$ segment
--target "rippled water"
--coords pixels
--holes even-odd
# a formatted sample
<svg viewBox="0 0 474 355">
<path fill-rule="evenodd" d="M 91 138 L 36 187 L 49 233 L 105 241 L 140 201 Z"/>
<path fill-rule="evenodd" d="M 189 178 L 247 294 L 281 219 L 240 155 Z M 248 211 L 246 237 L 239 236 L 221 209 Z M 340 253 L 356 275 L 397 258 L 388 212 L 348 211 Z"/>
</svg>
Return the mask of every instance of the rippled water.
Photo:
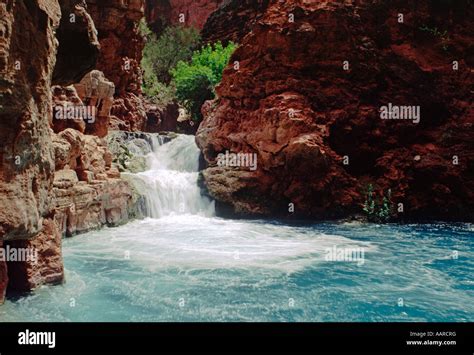
<svg viewBox="0 0 474 355">
<path fill-rule="evenodd" d="M 199 152 L 192 137 L 181 136 L 169 143 L 156 146 L 148 157 L 150 169 L 146 172 L 129 176 L 138 190 L 147 196 L 147 207 L 150 218 L 120 227 L 87 233 L 64 241 L 63 252 L 66 271 L 66 283 L 60 286 L 40 288 L 28 297 L 10 299 L 0 309 L 0 320 L 9 321 L 324 321 L 474 321 L 474 226 L 465 224 L 400 225 L 348 224 L 327 223 L 291 225 L 268 221 L 227 220 L 214 217 L 214 203 L 201 196 L 197 185 Z M 328 251 L 359 251 L 358 258 L 331 261 Z"/>
<path fill-rule="evenodd" d="M 294 226 L 262 221 L 240 221 L 185 215 L 138 221 L 122 227 L 93 232 L 64 241 L 64 255 L 67 281 L 63 286 L 43 287 L 29 297 L 8 301 L 0 310 L 0 319 L 7 321 L 474 321 L 474 281 L 473 277 L 474 229 L 472 225 L 375 225 L 330 223 Z M 348 261 L 326 261 L 326 251 L 335 245 L 348 248 L 361 247 L 365 251 L 363 265 Z"/>
</svg>

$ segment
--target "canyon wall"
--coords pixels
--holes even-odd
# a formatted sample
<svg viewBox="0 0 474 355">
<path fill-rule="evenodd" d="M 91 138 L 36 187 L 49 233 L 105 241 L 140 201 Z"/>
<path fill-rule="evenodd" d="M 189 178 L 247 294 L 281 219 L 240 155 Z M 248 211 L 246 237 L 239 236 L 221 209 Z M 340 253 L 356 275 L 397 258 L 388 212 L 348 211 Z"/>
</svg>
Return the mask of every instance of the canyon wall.
<svg viewBox="0 0 474 355">
<path fill-rule="evenodd" d="M 129 184 L 121 179 L 118 169 L 113 165 L 106 139 L 116 87 L 120 98 L 135 95 L 140 102 L 140 72 L 138 65 L 141 54 L 141 38 L 135 43 L 112 43 L 124 49 L 119 53 L 103 52 L 111 47 L 106 30 L 102 51 L 99 41 L 100 36 L 84 0 L 47 0 L 25 1 L 7 0 L 0 4 L 0 203 L 0 244 L 5 250 L 30 251 L 38 256 L 34 259 L 0 261 L 0 304 L 7 288 L 11 291 L 28 291 L 43 284 L 61 284 L 64 276 L 61 249 L 61 238 L 106 225 L 117 225 L 137 216 L 133 192 Z M 115 30 L 126 32 L 137 27 L 138 20 L 143 15 L 142 1 L 119 6 L 119 10 L 127 15 L 111 17 L 122 25 Z M 100 2 L 104 8 L 90 7 L 100 14 L 100 25 L 110 28 L 108 11 L 115 13 L 109 2 Z M 81 113 L 65 113 L 68 109 L 77 107 L 94 109 L 94 120 L 86 120 Z M 105 67 L 114 82 L 109 81 L 101 71 L 91 71 L 96 65 Z M 119 63 L 125 59 L 132 58 L 130 67 L 121 68 Z M 104 55 L 111 55 L 115 63 L 104 62 Z M 132 37 L 138 33 L 131 31 Z"/>
<path fill-rule="evenodd" d="M 202 30 L 202 37 L 204 42 L 211 43 L 218 41 L 225 42 L 232 41 L 235 43 L 240 43 L 243 37 L 252 30 L 253 27 L 265 13 L 270 1 L 268 0 L 231 0 L 225 2 L 214 12 L 208 18 Z"/>
<path fill-rule="evenodd" d="M 113 129 L 136 131 L 144 130 L 146 123 L 146 112 L 141 95 L 141 87 L 142 75 L 140 65 L 144 44 L 144 40 L 139 30 L 139 21 L 144 17 L 144 0 L 132 0 L 128 1 L 114 0 L 109 1 L 95 0 L 87 0 L 87 7 L 97 28 L 101 49 L 96 68 L 104 73 L 105 77 L 115 84 L 115 97 L 111 113 L 110 124 Z"/>
<path fill-rule="evenodd" d="M 368 189 L 372 188 L 377 199 L 387 196 L 395 219 L 474 220 L 474 149 L 472 143 L 474 119 L 472 100 L 473 78 L 473 4 L 468 1 L 337 1 L 271 0 L 241 42 L 217 89 L 218 99 L 203 106 L 204 119 L 197 133 L 197 141 L 209 166 L 203 173 L 205 184 L 211 196 L 218 201 L 221 213 L 236 213 L 242 215 L 266 215 L 290 217 L 337 218 L 361 213 Z M 257 171 L 218 163 L 219 154 L 232 153 L 257 153 Z M 390 104 L 421 109 L 420 120 L 383 119 L 380 109 Z M 241 13 L 221 13 L 225 21 L 218 21 L 217 14 L 208 24 L 240 23 Z M 204 33 L 219 32 L 213 28 L 205 28 Z"/>
<path fill-rule="evenodd" d="M 7 240 L 17 237 L 31 237 L 39 233 L 42 227 L 42 217 L 48 214 L 50 206 L 48 196 L 54 170 L 54 160 L 48 122 L 48 118 L 51 114 L 51 79 L 56 60 L 56 51 L 58 43 L 53 33 L 59 24 L 60 8 L 57 1 L 34 3 L 28 6 L 22 1 L 9 1 L 0 5 L 1 14 L 0 21 L 0 139 L 1 145 L 0 194 L 1 215 L 0 222 L 0 237 Z"/>
<path fill-rule="evenodd" d="M 194 27 L 201 30 L 211 13 L 213 13 L 225 0 L 146 0 L 146 8 L 145 12 L 147 22 L 152 30 L 157 34 L 161 34 L 165 28 L 171 25 L 175 25 L 182 24 L 189 27 Z"/>
<path fill-rule="evenodd" d="M 37 242 L 41 253 L 45 237 L 42 233 L 43 228 L 50 223 L 51 213 L 51 205 L 49 196 L 54 172 L 54 156 L 49 128 L 49 118 L 52 114 L 51 97 L 51 80 L 56 61 L 58 42 L 54 34 L 59 24 L 61 13 L 58 1 L 9 1 L 0 3 L 0 150 L 0 239 L 5 244 L 24 244 Z M 62 275 L 55 270 L 46 268 L 40 271 L 45 279 L 56 282 L 62 280 Z M 16 266 L 21 267 L 20 263 L 7 263 L 8 273 L 13 272 Z M 10 276 L 10 282 L 14 282 L 16 276 Z M 5 286 L 6 282 L 2 280 L 0 286 Z M 4 294 L 5 290 L 0 289 L 0 295 Z M 2 268 L 4 274 L 5 264 Z"/>
</svg>

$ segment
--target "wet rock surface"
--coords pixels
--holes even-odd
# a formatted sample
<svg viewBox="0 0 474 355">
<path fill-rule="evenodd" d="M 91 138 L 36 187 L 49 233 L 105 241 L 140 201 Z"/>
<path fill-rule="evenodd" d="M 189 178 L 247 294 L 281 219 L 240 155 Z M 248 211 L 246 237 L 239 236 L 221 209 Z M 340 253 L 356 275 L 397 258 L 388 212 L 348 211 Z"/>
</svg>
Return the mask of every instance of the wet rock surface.
<svg viewBox="0 0 474 355">
<path fill-rule="evenodd" d="M 55 219 L 63 235 L 70 236 L 90 230 L 99 228 L 104 225 L 115 226 L 126 222 L 133 218 L 140 217 L 137 212 L 132 197 L 132 190 L 130 185 L 121 179 L 119 167 L 113 163 L 113 157 L 107 146 L 106 139 L 102 139 L 96 136 L 84 135 L 74 129 L 67 129 L 54 137 L 57 168 L 54 175 L 53 192 L 55 204 Z"/>
<path fill-rule="evenodd" d="M 9 280 L 8 287 L 8 291 L 26 292 L 45 284 L 59 284 L 63 282 L 64 278 L 64 272 L 61 245 L 61 234 L 57 225 L 52 218 L 46 218 L 43 224 L 43 228 L 41 232 L 33 238 L 25 240 L 16 240 L 7 242 L 8 246 L 20 252 L 22 250 L 29 251 L 33 256 L 24 260 L 12 261 L 8 263 L 8 276 Z"/>
</svg>

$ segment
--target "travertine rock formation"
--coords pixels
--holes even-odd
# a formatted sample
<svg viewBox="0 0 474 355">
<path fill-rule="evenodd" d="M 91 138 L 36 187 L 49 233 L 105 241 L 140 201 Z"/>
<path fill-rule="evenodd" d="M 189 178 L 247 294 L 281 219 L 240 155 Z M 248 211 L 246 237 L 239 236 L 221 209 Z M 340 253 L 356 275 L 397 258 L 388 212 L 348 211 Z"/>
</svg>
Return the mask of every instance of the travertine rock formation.
<svg viewBox="0 0 474 355">
<path fill-rule="evenodd" d="M 82 100 L 83 104 L 90 108 L 94 108 L 94 118 L 86 120 L 86 133 L 100 137 L 106 137 L 110 121 L 110 114 L 114 99 L 115 85 L 105 77 L 103 73 L 96 70 L 94 70 L 85 75 L 79 83 L 74 85 L 77 91 L 78 95 Z"/>
<path fill-rule="evenodd" d="M 34 262 L 28 260 L 0 262 L 0 304 L 3 300 L 5 289 L 26 291 L 46 283 L 60 283 L 63 279 L 61 247 L 61 234 L 70 235 L 107 224 L 114 225 L 127 221 L 133 208 L 132 193 L 128 184 L 120 179 L 119 171 L 112 165 L 112 157 L 106 146 L 105 140 L 81 132 L 106 136 L 107 126 L 99 119 L 104 117 L 108 121 L 114 87 L 101 73 L 95 71 L 84 77 L 93 67 L 96 61 L 99 47 L 94 24 L 82 0 L 38 0 L 30 1 L 10 0 L 0 3 L 0 203 L 0 244 L 15 249 L 31 249 L 37 253 L 38 259 Z M 96 108 L 99 120 L 93 124 L 85 122 L 74 113 L 63 122 L 54 121 L 53 116 L 63 104 L 67 106 L 92 106 Z M 78 83 L 82 77 L 82 82 L 77 85 L 79 96 L 71 84 Z M 127 89 L 136 90 L 132 84 L 126 84 Z M 58 134 L 51 132 L 50 125 Z M 70 21 L 73 14 L 75 21 Z"/>
<path fill-rule="evenodd" d="M 34 2 L 28 9 L 23 1 L 0 3 L 0 157 L 0 206 L 0 239 L 27 238 L 38 234 L 42 227 L 42 217 L 49 212 L 48 192 L 52 181 L 54 162 L 47 118 L 51 115 L 50 88 L 52 72 L 55 64 L 57 43 L 54 36 L 55 28 L 59 25 L 60 9 L 57 1 Z"/>
<path fill-rule="evenodd" d="M 166 106 L 162 107 L 158 105 L 151 103 L 146 103 L 145 105 L 147 113 L 147 120 L 145 128 L 145 132 L 156 133 L 164 131 L 176 132 L 177 128 L 177 119 L 179 116 L 179 105 L 175 102 L 169 102 Z"/>
<path fill-rule="evenodd" d="M 106 140 L 95 136 L 84 135 L 73 129 L 66 129 L 53 137 L 55 151 L 56 167 L 52 194 L 55 202 L 55 219 L 63 235 L 70 236 L 106 225 L 113 226 L 124 223 L 134 217 L 138 217 L 132 196 L 132 189 L 128 183 L 120 179 L 120 173 L 116 167 L 112 165 L 112 155 L 108 150 Z"/>
<path fill-rule="evenodd" d="M 78 95 L 74 86 L 72 85 L 65 87 L 57 85 L 52 87 L 53 109 L 52 118 L 50 124 L 56 134 L 68 128 L 72 128 L 84 133 L 86 128 L 86 122 L 81 115 L 77 114 L 74 110 L 77 108 L 84 107 L 84 103 Z"/>
<path fill-rule="evenodd" d="M 56 0 L 43 1 L 9 1 L 0 3 L 0 196 L 0 240 L 16 243 L 15 239 L 25 239 L 24 243 L 41 243 L 45 236 L 42 231 L 49 223 L 47 218 L 51 209 L 49 193 L 51 187 L 54 169 L 54 159 L 48 119 L 52 115 L 51 96 L 51 81 L 56 59 L 57 42 L 54 32 L 59 25 L 61 10 L 59 4 Z M 62 281 L 62 275 L 55 272 L 54 277 L 36 277 L 37 282 Z M 50 275 L 48 262 L 37 265 L 37 272 L 41 275 Z M 8 280 L 10 284 L 15 283 L 18 276 L 28 280 L 25 268 L 23 273 L 13 273 Z M 21 262 L 7 262 L 8 270 L 29 266 Z M 51 270 L 55 267 L 51 263 Z M 3 279 L 0 284 L 5 285 Z M 2 296 L 4 290 L 0 290 Z"/>
<path fill-rule="evenodd" d="M 118 0 L 105 1 L 95 0 L 87 0 L 88 9 L 97 27 L 101 51 L 96 68 L 104 73 L 106 78 L 115 84 L 115 99 L 112 109 L 112 127 L 128 130 L 143 130 L 146 122 L 146 114 L 141 95 L 141 82 L 142 78 L 140 65 L 144 44 L 144 40 L 139 31 L 139 22 L 144 16 L 144 0 L 132 0 L 128 1 Z"/>
<path fill-rule="evenodd" d="M 9 247 L 18 250 L 25 250 L 35 254 L 34 258 L 27 262 L 23 261 L 13 261 L 8 263 L 8 273 L 9 281 L 8 288 L 12 290 L 21 291 L 29 291 L 44 284 L 58 284 L 62 282 L 64 277 L 64 272 L 61 245 L 61 235 L 56 224 L 52 218 L 48 218 L 44 220 L 42 231 L 35 238 L 24 240 L 15 240 L 8 242 Z"/>
<path fill-rule="evenodd" d="M 152 30 L 158 34 L 162 33 L 165 28 L 171 25 L 175 25 L 182 24 L 189 27 L 194 27 L 198 29 L 202 29 L 207 19 L 225 0 L 146 0 L 146 8 L 145 12 L 147 22 Z"/>
<path fill-rule="evenodd" d="M 473 26 L 471 19 L 474 14 L 472 2 L 398 1 L 284 1 L 272 0 L 249 34 L 245 36 L 230 62 L 240 62 L 240 69 L 229 66 L 217 91 L 219 99 L 202 107 L 205 117 L 197 134 L 197 140 L 210 166 L 203 174 L 211 195 L 236 213 L 323 218 L 342 217 L 362 212 L 365 191 L 371 184 L 378 194 L 392 192 L 392 203 L 398 218 L 474 220 L 474 149 L 472 143 L 474 119 L 472 100 Z M 258 154 L 258 170 L 217 166 L 218 154 L 227 152 Z M 421 121 L 417 124 L 410 120 L 382 120 L 380 109 L 388 104 L 421 107 Z M 448 31 L 449 36 L 436 35 L 435 27 Z"/>
<path fill-rule="evenodd" d="M 146 124 L 146 111 L 143 98 L 133 93 L 125 93 L 115 98 L 111 110 L 111 118 L 110 127 L 112 130 L 143 131 Z"/>
</svg>

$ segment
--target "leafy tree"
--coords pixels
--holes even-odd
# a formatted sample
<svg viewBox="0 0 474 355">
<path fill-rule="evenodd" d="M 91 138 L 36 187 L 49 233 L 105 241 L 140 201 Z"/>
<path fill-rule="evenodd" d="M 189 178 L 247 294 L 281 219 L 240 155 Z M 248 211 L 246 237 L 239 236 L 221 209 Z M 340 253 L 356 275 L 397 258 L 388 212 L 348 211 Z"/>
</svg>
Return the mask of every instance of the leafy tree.
<svg viewBox="0 0 474 355">
<path fill-rule="evenodd" d="M 142 29 L 142 33 L 146 35 L 147 41 L 144 49 L 142 66 L 144 64 L 145 71 L 149 71 L 151 75 L 155 75 L 158 81 L 166 84 L 170 84 L 171 78 L 170 71 L 175 68 L 179 61 L 188 61 L 191 57 L 195 49 L 197 49 L 200 41 L 200 36 L 197 30 L 193 28 L 189 28 L 178 26 L 172 27 L 168 27 L 158 39 L 145 25 L 141 25 Z"/>
<path fill-rule="evenodd" d="M 175 69 L 171 71 L 176 85 L 176 94 L 178 99 L 188 110 L 196 122 L 202 119 L 200 110 L 204 102 L 215 97 L 215 86 L 222 80 L 222 76 L 224 69 L 228 63 L 230 58 L 236 47 L 234 43 L 231 42 L 225 47 L 219 42 L 213 45 L 208 44 L 200 50 L 195 52 L 192 57 L 191 64 L 180 60 Z"/>
</svg>

